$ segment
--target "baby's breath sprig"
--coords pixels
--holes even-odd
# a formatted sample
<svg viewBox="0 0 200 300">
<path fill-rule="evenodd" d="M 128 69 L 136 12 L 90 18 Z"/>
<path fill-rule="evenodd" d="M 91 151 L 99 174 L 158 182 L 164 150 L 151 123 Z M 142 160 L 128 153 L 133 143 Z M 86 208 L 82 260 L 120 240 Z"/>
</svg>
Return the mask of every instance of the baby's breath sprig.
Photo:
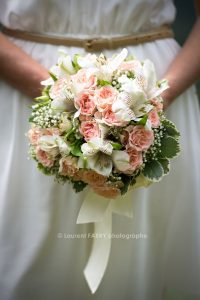
<svg viewBox="0 0 200 300">
<path fill-rule="evenodd" d="M 52 109 L 50 103 L 46 104 L 47 105 L 36 104 L 32 106 L 33 111 L 32 111 L 30 119 L 30 122 L 35 123 L 35 125 L 40 127 L 43 128 L 58 127 L 58 126 L 60 122 L 60 117 L 61 113 Z"/>
<path fill-rule="evenodd" d="M 164 128 L 162 124 L 159 128 L 153 128 L 154 134 L 154 142 L 151 146 L 147 151 L 143 153 L 143 159 L 144 165 L 147 161 L 152 160 L 157 160 L 159 155 L 161 152 L 161 141 L 164 134 Z"/>
</svg>

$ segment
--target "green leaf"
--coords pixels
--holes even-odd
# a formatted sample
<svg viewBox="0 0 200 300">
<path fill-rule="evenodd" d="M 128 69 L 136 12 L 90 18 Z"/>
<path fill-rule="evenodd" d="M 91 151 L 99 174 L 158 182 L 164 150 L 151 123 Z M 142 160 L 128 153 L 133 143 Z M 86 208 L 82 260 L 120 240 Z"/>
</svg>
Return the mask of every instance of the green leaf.
<svg viewBox="0 0 200 300">
<path fill-rule="evenodd" d="M 75 156 L 82 156 L 81 146 L 83 142 L 81 141 L 83 140 L 76 140 L 75 143 L 74 142 L 71 146 L 71 153 Z"/>
<path fill-rule="evenodd" d="M 166 130 L 166 133 L 170 136 L 178 138 L 180 135 L 180 133 L 176 127 L 174 123 L 167 119 L 164 119 L 162 122 L 162 124 Z"/>
<path fill-rule="evenodd" d="M 145 126 L 147 121 L 148 117 L 147 115 L 144 115 L 141 120 L 140 119 L 137 123 L 137 125 L 141 125 Z"/>
<path fill-rule="evenodd" d="M 124 185 L 120 190 L 121 191 L 121 195 L 124 195 L 128 190 L 130 184 L 132 180 L 132 177 L 130 176 L 126 176 L 128 175 L 121 174 L 120 176 L 122 181 Z"/>
<path fill-rule="evenodd" d="M 81 68 L 78 63 L 77 59 L 79 59 L 77 58 L 81 56 L 79 54 L 75 54 L 73 58 L 72 64 L 75 70 L 78 72 Z"/>
<path fill-rule="evenodd" d="M 102 86 L 111 85 L 111 82 L 104 80 L 100 80 L 99 78 L 97 85 L 98 85 Z"/>
<path fill-rule="evenodd" d="M 28 120 L 29 120 L 30 123 L 32 123 L 34 119 L 33 115 L 32 117 L 31 115 Z"/>
<path fill-rule="evenodd" d="M 165 136 L 161 141 L 161 148 L 160 146 L 161 153 L 161 157 L 166 158 L 172 158 L 176 156 L 180 153 L 180 149 L 179 142 L 174 138 L 170 136 Z"/>
<path fill-rule="evenodd" d="M 124 147 L 122 145 L 116 142 L 110 142 L 110 143 L 112 146 L 114 150 L 120 150 Z"/>
<path fill-rule="evenodd" d="M 66 139 L 67 140 L 70 135 L 74 135 L 74 134 L 76 130 L 76 129 L 77 128 L 73 127 L 64 135 L 64 139 Z"/>
<path fill-rule="evenodd" d="M 47 102 L 50 100 L 48 96 L 47 95 L 44 95 L 37 97 L 33 100 L 40 101 L 44 102 L 42 101 Z"/>
<path fill-rule="evenodd" d="M 164 171 L 164 173 L 165 175 L 169 173 L 170 167 L 170 163 L 168 159 L 160 158 L 158 160 L 160 164 L 161 164 Z"/>
<path fill-rule="evenodd" d="M 155 160 L 153 161 L 147 162 L 143 171 L 144 176 L 150 180 L 154 182 L 158 182 L 162 177 L 164 175 L 164 171 L 162 166 L 161 163 Z"/>
<path fill-rule="evenodd" d="M 57 81 L 57 78 L 53 73 L 49 71 L 49 74 L 54 81 Z"/>
<path fill-rule="evenodd" d="M 76 193 L 81 192 L 87 185 L 87 183 L 85 183 L 82 181 L 72 181 L 73 186 L 73 190 L 74 189 Z"/>
<path fill-rule="evenodd" d="M 139 121 L 134 121 L 133 119 L 130 123 L 134 125 L 141 125 L 145 126 L 148 118 L 148 115 L 144 115 Z"/>
</svg>

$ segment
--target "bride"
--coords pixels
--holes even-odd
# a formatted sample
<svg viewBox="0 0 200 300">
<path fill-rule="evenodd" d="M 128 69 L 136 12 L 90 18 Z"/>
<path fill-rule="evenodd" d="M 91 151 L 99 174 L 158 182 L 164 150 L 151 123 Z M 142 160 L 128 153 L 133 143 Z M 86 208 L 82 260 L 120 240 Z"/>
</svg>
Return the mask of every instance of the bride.
<svg viewBox="0 0 200 300">
<path fill-rule="evenodd" d="M 44 299 L 53 300 L 57 299 L 132 300 L 186 299 L 200 296 L 200 225 L 199 221 L 200 209 L 199 197 L 200 167 L 200 140 L 199 133 L 200 125 L 198 101 L 193 83 L 199 78 L 200 72 L 199 34 L 200 29 L 200 18 L 198 17 L 195 25 L 182 50 L 173 38 L 164 38 L 153 41 L 127 46 L 128 51 L 141 60 L 148 58 L 154 62 L 159 78 L 168 78 L 170 88 L 163 93 L 165 107 L 168 118 L 175 122 L 181 133 L 181 155 L 173 161 L 170 174 L 159 183 L 153 185 L 147 189 L 139 189 L 132 192 L 132 200 L 133 220 L 117 215 L 113 215 L 113 234 L 120 236 L 132 236 L 141 235 L 147 238 L 113 239 L 108 266 L 100 287 L 93 296 L 90 292 L 82 272 L 91 249 L 91 238 L 86 238 L 94 232 L 92 224 L 76 225 L 77 216 L 85 193 L 75 194 L 70 185 L 59 186 L 51 177 L 45 177 L 37 171 L 33 162 L 27 159 L 28 144 L 24 135 L 28 128 L 29 107 L 32 99 L 40 94 L 40 81 L 49 77 L 47 69 L 57 61 L 58 46 L 44 41 L 37 42 L 10 36 L 0 33 L 0 75 L 1 79 L 0 86 L 1 109 L 0 126 L 1 141 L 0 172 L 0 290 L 2 300 Z M 172 0 L 96 0 L 57 0 L 31 0 L 23 3 L 19 0 L 12 1 L 0 0 L 0 20 L 4 27 L 15 30 L 48 34 L 70 38 L 115 37 L 126 35 L 133 35 L 138 32 L 147 32 L 164 24 L 171 24 L 175 17 L 175 7 Z M 86 49 L 69 45 L 65 50 L 71 55 L 78 53 L 84 54 Z M 108 56 L 121 49 L 110 49 L 106 47 L 102 50 Z M 198 13 L 200 13 L 200 3 L 196 0 Z"/>
</svg>

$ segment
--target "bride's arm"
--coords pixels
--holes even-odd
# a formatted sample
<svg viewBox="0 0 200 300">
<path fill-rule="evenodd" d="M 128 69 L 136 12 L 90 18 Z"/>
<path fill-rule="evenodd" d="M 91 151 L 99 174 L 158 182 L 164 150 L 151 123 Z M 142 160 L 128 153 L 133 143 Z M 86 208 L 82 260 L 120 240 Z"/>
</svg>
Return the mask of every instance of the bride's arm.
<svg viewBox="0 0 200 300">
<path fill-rule="evenodd" d="M 49 77 L 48 71 L 41 65 L 13 43 L 8 40 L 4 35 L 0 33 L 0 78 L 4 80 L 9 84 L 23 93 L 30 97 L 35 97 L 39 95 L 41 90 L 40 81 L 41 81 Z"/>
<path fill-rule="evenodd" d="M 165 91 L 162 95 L 164 99 L 164 108 L 166 109 L 175 99 L 200 78 L 200 2 L 195 0 L 196 4 L 196 9 L 198 16 L 197 20 L 192 30 L 183 47 L 173 61 L 169 67 L 164 77 L 168 80 L 170 88 Z"/>
</svg>

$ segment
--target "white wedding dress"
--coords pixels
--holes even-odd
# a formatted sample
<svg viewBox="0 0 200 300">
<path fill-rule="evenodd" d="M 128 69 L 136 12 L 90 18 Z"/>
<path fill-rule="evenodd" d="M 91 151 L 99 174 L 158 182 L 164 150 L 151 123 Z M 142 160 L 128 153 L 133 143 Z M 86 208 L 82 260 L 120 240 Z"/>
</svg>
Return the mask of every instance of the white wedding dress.
<svg viewBox="0 0 200 300">
<path fill-rule="evenodd" d="M 142 188 L 132 192 L 133 220 L 113 213 L 113 233 L 130 235 L 142 233 L 148 236 L 144 239 L 113 239 L 108 267 L 97 292 L 92 296 L 83 275 L 83 270 L 88 258 L 92 242 L 91 238 L 72 238 L 75 233 L 93 233 L 93 225 L 76 225 L 77 216 L 85 193 L 75 194 L 70 185 L 60 185 L 54 182 L 53 177 L 46 177 L 37 170 L 35 162 L 28 160 L 28 142 L 25 134 L 29 128 L 28 119 L 30 112 L 29 106 L 32 101 L 2 81 L 0 85 L 1 114 L 0 121 L 1 150 L 0 157 L 0 300 L 72 300 L 111 300 L 148 300 L 175 299 L 200 299 L 200 204 L 199 200 L 200 190 L 200 162 L 199 158 L 200 148 L 200 125 L 198 101 L 194 87 L 190 88 L 171 105 L 167 112 L 168 117 L 175 122 L 181 133 L 181 155 L 172 162 L 170 174 L 160 182 L 147 189 Z M 171 0 L 82 0 L 44 0 L 14 1 L 0 0 L 0 22 L 9 27 L 28 31 L 47 32 L 75 37 L 90 36 L 112 36 L 124 35 L 173 22 L 175 15 L 175 8 Z M 179 50 L 177 43 L 172 38 L 128 47 L 128 51 L 139 59 L 149 58 L 154 61 L 159 79 L 163 76 L 168 66 Z M 49 67 L 56 63 L 58 46 L 10 39 L 44 66 Z M 68 54 L 85 53 L 82 48 L 67 47 Z M 111 55 L 112 51 L 105 51 L 105 55 Z"/>
</svg>

